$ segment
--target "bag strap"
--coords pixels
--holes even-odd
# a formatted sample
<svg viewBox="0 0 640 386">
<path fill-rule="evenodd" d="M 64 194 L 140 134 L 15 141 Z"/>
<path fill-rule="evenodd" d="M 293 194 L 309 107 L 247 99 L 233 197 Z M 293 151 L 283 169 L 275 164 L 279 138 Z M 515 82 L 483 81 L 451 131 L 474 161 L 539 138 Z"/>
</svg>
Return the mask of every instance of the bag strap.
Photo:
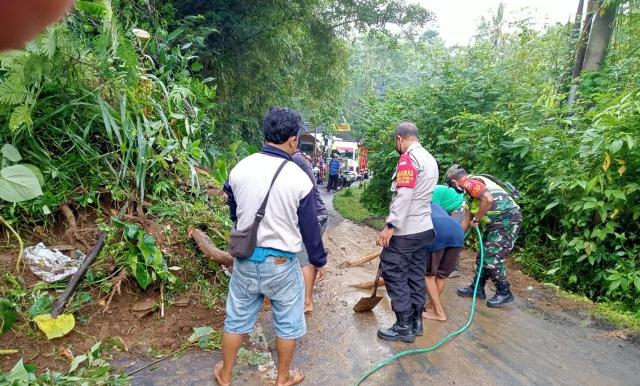
<svg viewBox="0 0 640 386">
<path fill-rule="evenodd" d="M 510 182 L 504 181 L 498 178 L 488 174 L 477 174 L 480 176 L 487 178 L 495 183 L 504 190 L 506 191 L 506 193 L 514 199 L 519 199 L 521 195 L 518 189 L 512 184 Z"/>
<path fill-rule="evenodd" d="M 281 171 L 284 167 L 288 161 L 289 160 L 284 160 L 280 165 L 275 174 L 271 182 L 270 186 L 264 199 L 259 209 L 256 214 L 255 219 L 256 221 L 260 222 L 264 216 L 266 207 L 270 193 L 271 190 L 275 182 Z"/>
</svg>

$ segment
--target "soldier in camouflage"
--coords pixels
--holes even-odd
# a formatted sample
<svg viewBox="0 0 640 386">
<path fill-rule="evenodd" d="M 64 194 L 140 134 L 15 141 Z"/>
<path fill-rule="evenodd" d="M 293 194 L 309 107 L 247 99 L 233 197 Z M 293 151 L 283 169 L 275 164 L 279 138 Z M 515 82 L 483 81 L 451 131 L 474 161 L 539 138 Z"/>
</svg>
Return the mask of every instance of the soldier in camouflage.
<svg viewBox="0 0 640 386">
<path fill-rule="evenodd" d="M 458 165 L 454 165 L 447 171 L 446 178 L 449 185 L 460 192 L 465 192 L 472 200 L 469 209 L 470 225 L 476 227 L 481 223 L 486 224 L 483 244 L 485 253 L 483 270 L 480 278 L 477 296 L 482 299 L 486 298 L 484 287 L 489 278 L 496 286 L 496 294 L 486 302 L 488 307 L 500 307 L 514 300 L 506 275 L 505 262 L 506 258 L 512 250 L 518 235 L 522 220 L 519 207 L 508 192 L 491 178 L 484 176 L 468 175 L 464 169 Z M 457 290 L 458 295 L 465 297 L 472 297 L 476 277 L 470 285 Z M 477 272 L 480 258 L 479 253 L 476 258 Z"/>
</svg>

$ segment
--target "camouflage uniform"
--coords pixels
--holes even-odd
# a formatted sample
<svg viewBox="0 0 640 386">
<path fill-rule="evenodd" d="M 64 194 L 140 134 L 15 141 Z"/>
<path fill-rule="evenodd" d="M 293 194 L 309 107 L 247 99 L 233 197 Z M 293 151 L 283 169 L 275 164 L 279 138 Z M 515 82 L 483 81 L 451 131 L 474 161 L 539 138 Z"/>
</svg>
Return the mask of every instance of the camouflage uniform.
<svg viewBox="0 0 640 386">
<path fill-rule="evenodd" d="M 469 176 L 470 179 L 476 179 L 481 180 L 494 199 L 493 205 L 487 215 L 488 223 L 486 223 L 483 242 L 484 250 L 484 260 L 483 279 L 488 279 L 497 284 L 507 284 L 505 264 L 506 257 L 510 254 L 514 247 L 521 225 L 522 219 L 519 206 L 515 202 L 505 191 L 496 184 L 486 178 L 473 176 Z M 476 266 L 479 267 L 480 257 L 479 252 L 476 258 Z M 471 204 L 472 212 L 478 211 L 473 209 L 478 206 L 475 202 Z"/>
</svg>

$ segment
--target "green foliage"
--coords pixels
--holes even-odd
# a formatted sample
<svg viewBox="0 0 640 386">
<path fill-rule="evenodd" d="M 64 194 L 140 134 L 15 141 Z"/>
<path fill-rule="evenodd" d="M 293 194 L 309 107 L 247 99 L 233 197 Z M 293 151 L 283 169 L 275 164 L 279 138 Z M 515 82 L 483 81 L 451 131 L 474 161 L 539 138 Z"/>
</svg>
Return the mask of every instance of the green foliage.
<svg viewBox="0 0 640 386">
<path fill-rule="evenodd" d="M 511 32 L 501 31 L 502 15 L 484 22 L 472 46 L 444 49 L 438 39 L 420 40 L 413 58 L 434 58 L 422 67 L 418 65 L 419 79 L 396 77 L 382 96 L 379 91 L 379 82 L 373 74 L 367 98 L 354 104 L 353 122 L 365 136 L 365 143 L 370 149 L 370 166 L 375 176 L 361 198 L 367 210 L 384 215 L 388 209 L 390 179 L 397 157 L 393 150 L 393 129 L 399 121 L 410 120 L 419 126 L 422 143 L 436 156 L 442 173 L 453 163 L 460 163 L 473 173 L 487 173 L 512 182 L 523 192 L 522 206 L 524 218 L 518 258 L 529 272 L 596 300 L 617 301 L 636 311 L 640 308 L 640 288 L 635 284 L 640 273 L 638 247 L 640 208 L 637 204 L 640 197 L 640 160 L 636 140 L 640 135 L 640 79 L 636 70 L 640 54 L 635 43 L 640 36 L 640 16 L 635 1 L 624 2 L 625 12 L 619 14 L 614 35 L 615 47 L 611 48 L 601 71 L 584 75 L 581 80 L 578 103 L 570 109 L 564 103 L 567 76 L 572 64 L 565 60 L 573 50 L 569 26 L 552 26 L 543 32 L 537 32 L 525 21 L 515 22 Z M 371 53 L 366 62 L 355 62 L 351 73 L 366 73 L 373 69 L 413 62 L 397 52 L 409 43 L 395 45 L 369 37 L 354 44 L 355 57 L 362 57 L 362 52 Z M 388 63 L 398 56 L 399 63 Z"/>
<path fill-rule="evenodd" d="M 23 301 L 24 301 L 28 294 L 22 281 L 17 277 L 9 273 L 5 273 L 0 279 L 0 336 L 5 333 L 18 321 L 21 314 Z"/>
<path fill-rule="evenodd" d="M 120 265 L 125 265 L 129 271 L 136 279 L 141 288 L 145 289 L 151 284 L 159 279 L 164 282 L 175 284 L 177 279 L 170 271 L 160 249 L 156 244 L 154 238 L 137 225 L 126 223 L 115 218 L 111 220 L 117 228 L 122 229 L 123 239 L 119 244 L 123 254 L 119 261 Z"/>
<path fill-rule="evenodd" d="M 26 164 L 22 164 L 10 165 L 23 159 L 20 153 L 12 144 L 4 144 L 1 150 L 2 156 L 2 160 L 0 172 L 0 199 L 14 203 L 29 200 L 42 195 L 41 186 L 44 182 L 42 174 L 38 168 L 32 165 Z"/>
<path fill-rule="evenodd" d="M 128 385 L 130 381 L 124 374 L 116 373 L 111 373 L 111 367 L 108 362 L 101 358 L 101 343 L 99 342 L 92 347 L 88 353 L 76 356 L 66 372 L 55 372 L 49 370 L 39 375 L 36 374 L 36 369 L 35 365 L 24 364 L 21 358 L 9 372 L 0 373 L 0 383 L 4 385 L 13 386 L 36 386 L 55 385 L 68 386 L 81 384 L 92 385 Z"/>
<path fill-rule="evenodd" d="M 261 118 L 268 108 L 275 105 L 286 105 L 300 110 L 311 125 L 327 125 L 338 113 L 335 99 L 340 98 L 345 87 L 348 55 L 342 35 L 371 30 L 389 32 L 389 24 L 401 25 L 407 33 L 433 19 L 431 13 L 419 6 L 406 4 L 403 0 L 332 1 L 318 0 L 292 3 L 282 0 L 267 2 L 204 2 L 192 0 L 174 0 L 159 13 L 155 24 L 162 24 L 168 8 L 172 8 L 175 22 L 168 23 L 167 28 L 179 43 L 196 48 L 202 68 L 197 70 L 204 76 L 212 78 L 219 90 L 220 126 L 224 131 L 219 140 L 229 136 L 228 144 L 239 137 L 250 143 L 258 144 L 262 141 Z"/>
<path fill-rule="evenodd" d="M 193 50 L 174 46 L 164 30 L 152 31 L 152 39 L 145 43 L 121 26 L 121 21 L 127 22 L 128 7 L 121 7 L 119 2 L 108 2 L 84 3 L 63 22 L 51 28 L 37 40 L 29 44 L 26 50 L 0 54 L 0 139 L 20 149 L 25 163 L 36 165 L 39 169 L 11 166 L 2 170 L 0 190 L 6 200 L 36 198 L 26 203 L 0 209 L 7 218 L 36 221 L 50 214 L 49 208 L 56 208 L 62 202 L 76 202 L 81 206 L 98 202 L 98 192 L 109 190 L 114 199 L 121 200 L 134 196 L 143 201 L 151 188 L 167 177 L 186 182 L 191 189 L 200 189 L 196 166 L 210 164 L 225 153 L 217 150 L 211 140 L 215 126 L 215 89 L 199 79 L 190 77 L 188 69 L 193 58 Z M 5 147 L 3 153 L 5 159 L 16 159 L 16 153 Z M 44 192 L 36 189 L 36 178 L 44 180 Z"/>
<path fill-rule="evenodd" d="M 16 307 L 14 303 L 4 298 L 0 298 L 0 335 L 5 334 L 13 325 L 16 321 L 17 317 Z"/>
<path fill-rule="evenodd" d="M 187 339 L 191 343 L 197 343 L 199 348 L 206 350 L 216 350 L 222 348 L 222 334 L 220 331 L 216 331 L 212 328 L 208 326 L 202 327 L 194 327 L 192 335 Z"/>
<path fill-rule="evenodd" d="M 336 193 L 333 199 L 333 203 L 336 210 L 344 217 L 356 223 L 368 225 L 376 229 L 382 229 L 384 226 L 384 218 L 379 216 L 374 216 L 362 205 L 361 201 L 362 189 L 352 188 L 348 188 Z"/>
<path fill-rule="evenodd" d="M 31 294 L 33 302 L 29 310 L 29 314 L 31 318 L 32 318 L 38 315 L 51 313 L 53 302 L 52 297 L 45 292 L 39 291 Z"/>
</svg>

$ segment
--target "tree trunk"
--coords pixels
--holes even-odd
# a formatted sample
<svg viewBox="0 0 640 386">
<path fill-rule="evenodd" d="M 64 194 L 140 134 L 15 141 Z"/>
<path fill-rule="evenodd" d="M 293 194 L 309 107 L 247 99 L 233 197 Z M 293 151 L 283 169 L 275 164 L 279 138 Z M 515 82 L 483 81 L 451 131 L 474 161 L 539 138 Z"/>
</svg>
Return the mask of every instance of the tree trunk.
<svg viewBox="0 0 640 386">
<path fill-rule="evenodd" d="M 611 37 L 614 25 L 615 17 L 617 10 L 617 6 L 610 6 L 606 8 L 602 8 L 603 1 L 600 1 L 600 5 L 594 17 L 590 35 L 586 49 L 583 68 L 584 71 L 598 71 L 604 59 Z"/>
<path fill-rule="evenodd" d="M 583 26 L 580 38 L 578 42 L 576 53 L 576 58 L 572 75 L 572 79 L 577 79 L 581 72 L 582 72 L 586 50 L 589 41 L 592 22 L 594 15 L 598 8 L 598 0 L 588 0 L 587 13 Z"/>
<path fill-rule="evenodd" d="M 572 107 L 576 100 L 578 87 L 577 80 L 582 71 L 586 52 L 586 48 L 588 44 L 592 22 L 594 15 L 598 8 L 598 0 L 588 0 L 587 12 L 580 37 L 577 46 L 574 66 L 571 79 L 572 79 L 568 100 L 568 105 Z"/>
<path fill-rule="evenodd" d="M 571 41 L 574 42 L 579 38 L 580 34 L 582 18 L 584 10 L 584 0 L 579 0 L 578 6 L 575 17 L 571 36 Z"/>
</svg>

